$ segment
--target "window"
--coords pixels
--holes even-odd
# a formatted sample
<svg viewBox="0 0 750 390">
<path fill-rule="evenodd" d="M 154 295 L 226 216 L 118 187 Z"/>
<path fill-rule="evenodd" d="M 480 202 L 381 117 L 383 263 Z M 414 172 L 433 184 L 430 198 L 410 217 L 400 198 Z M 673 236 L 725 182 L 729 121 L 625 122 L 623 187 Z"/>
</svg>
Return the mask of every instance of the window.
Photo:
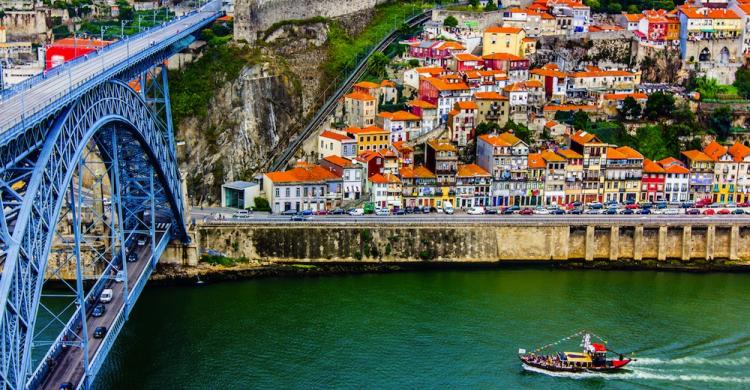
<svg viewBox="0 0 750 390">
<path fill-rule="evenodd" d="M 275 188 L 275 195 L 276 197 L 280 197 L 280 190 L 279 188 Z"/>
</svg>

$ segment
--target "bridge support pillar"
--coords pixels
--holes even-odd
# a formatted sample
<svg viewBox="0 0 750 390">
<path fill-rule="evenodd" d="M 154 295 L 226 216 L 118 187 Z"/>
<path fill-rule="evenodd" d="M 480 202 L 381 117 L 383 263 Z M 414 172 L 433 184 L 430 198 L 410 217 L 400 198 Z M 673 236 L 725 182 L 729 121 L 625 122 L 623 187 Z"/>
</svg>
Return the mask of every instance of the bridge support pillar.
<svg viewBox="0 0 750 390">
<path fill-rule="evenodd" d="M 681 245 L 682 250 L 682 254 L 681 259 L 684 261 L 689 261 L 691 257 L 692 249 L 692 227 L 688 225 L 683 227 L 682 247 Z"/>
<path fill-rule="evenodd" d="M 611 261 L 615 261 L 619 259 L 619 236 L 620 230 L 619 226 L 612 226 L 610 234 L 610 251 L 609 258 Z"/>
<path fill-rule="evenodd" d="M 667 256 L 667 238 L 668 226 L 660 226 L 658 236 L 658 245 L 657 260 L 662 261 L 666 260 Z"/>
<path fill-rule="evenodd" d="M 589 224 L 586 228 L 585 252 L 585 261 L 591 261 L 594 259 L 595 241 L 594 243 L 595 237 L 595 226 Z"/>
<path fill-rule="evenodd" d="M 730 229 L 730 241 L 729 260 L 738 260 L 739 258 L 738 252 L 739 240 L 739 225 L 732 225 Z"/>
<path fill-rule="evenodd" d="M 710 225 L 707 227 L 706 244 L 706 260 L 714 260 L 715 236 L 715 225 Z"/>
<path fill-rule="evenodd" d="M 634 240 L 633 259 L 637 261 L 642 260 L 642 255 L 644 228 L 640 225 L 635 227 L 634 236 Z"/>
</svg>

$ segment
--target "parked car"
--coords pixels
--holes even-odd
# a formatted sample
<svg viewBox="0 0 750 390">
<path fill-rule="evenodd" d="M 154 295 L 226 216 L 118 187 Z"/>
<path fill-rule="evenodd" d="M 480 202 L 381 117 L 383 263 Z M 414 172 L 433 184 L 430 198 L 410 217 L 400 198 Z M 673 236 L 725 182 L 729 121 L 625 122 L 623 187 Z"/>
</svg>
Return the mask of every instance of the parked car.
<svg viewBox="0 0 750 390">
<path fill-rule="evenodd" d="M 604 214 L 611 215 L 616 215 L 617 213 L 617 209 L 612 207 L 610 207 L 604 211 Z"/>
<path fill-rule="evenodd" d="M 492 215 L 498 214 L 498 209 L 494 207 L 487 207 L 485 210 L 485 214 Z"/>
<path fill-rule="evenodd" d="M 97 304 L 92 311 L 91 315 L 94 317 L 100 317 L 104 314 L 106 310 L 105 305 L 100 303 L 101 304 Z"/>
<path fill-rule="evenodd" d="M 574 201 L 576 202 L 571 203 L 571 207 L 576 208 L 580 208 L 582 206 L 582 202 L 578 201 Z"/>
<path fill-rule="evenodd" d="M 643 209 L 652 208 L 653 206 L 653 204 L 649 202 L 644 202 L 639 205 L 639 207 Z"/>
<path fill-rule="evenodd" d="M 336 209 L 332 210 L 330 214 L 333 215 L 342 215 L 346 213 L 344 209 L 340 208 L 334 208 Z"/>
<path fill-rule="evenodd" d="M 686 212 L 687 215 L 697 215 L 701 214 L 700 210 L 696 208 L 689 208 L 691 209 L 687 209 Z"/>
<path fill-rule="evenodd" d="M 126 277 L 124 271 L 120 270 L 119 272 L 118 270 L 115 276 L 115 282 L 120 283 L 124 282 Z"/>
<path fill-rule="evenodd" d="M 514 205 L 505 208 L 502 213 L 507 215 L 509 214 L 513 214 L 516 212 L 520 211 L 520 207 L 518 205 Z"/>
<path fill-rule="evenodd" d="M 375 210 L 375 214 L 379 216 L 389 216 L 390 214 L 390 210 L 386 208 L 379 208 Z"/>
<path fill-rule="evenodd" d="M 404 210 L 406 214 L 411 214 L 415 212 L 413 207 L 406 207 Z"/>
<path fill-rule="evenodd" d="M 136 254 L 134 251 L 130 251 L 127 256 L 126 261 L 129 262 L 136 262 L 138 259 Z"/>
<path fill-rule="evenodd" d="M 533 214 L 540 215 L 548 215 L 551 213 L 545 208 L 540 206 L 538 207 L 533 209 L 532 212 Z"/>
<path fill-rule="evenodd" d="M 293 209 L 289 209 L 284 211 L 280 214 L 283 215 L 288 216 L 297 214 L 297 210 Z"/>
<path fill-rule="evenodd" d="M 72 382 L 63 382 L 62 384 L 61 382 L 59 389 L 62 390 L 70 390 L 74 389 Z"/>
<path fill-rule="evenodd" d="M 100 326 L 95 328 L 93 335 L 94 338 L 99 339 L 103 338 L 106 334 L 107 330 L 107 328 L 103 326 Z"/>
<path fill-rule="evenodd" d="M 589 203 L 588 203 L 587 207 L 591 209 L 603 209 L 603 204 L 599 202 L 591 202 Z"/>
<path fill-rule="evenodd" d="M 298 221 L 296 222 L 306 221 L 310 219 L 311 217 L 300 212 L 294 215 L 289 219 L 292 221 Z"/>
<path fill-rule="evenodd" d="M 583 211 L 581 208 L 577 207 L 569 211 L 568 210 L 568 214 L 575 215 L 579 215 L 583 213 Z"/>
<path fill-rule="evenodd" d="M 741 209 L 742 208 L 733 209 L 731 214 L 736 215 L 741 215 L 746 214 L 745 210 Z"/>
<path fill-rule="evenodd" d="M 431 211 L 431 207 L 427 206 L 423 206 L 425 207 L 422 207 L 421 212 L 424 214 L 429 214 Z"/>
<path fill-rule="evenodd" d="M 139 238 L 137 241 L 137 245 L 140 246 L 144 246 L 146 242 L 145 238 Z"/>
<path fill-rule="evenodd" d="M 692 202 L 683 202 L 681 205 L 682 208 L 689 209 L 694 207 L 694 203 Z"/>
<path fill-rule="evenodd" d="M 633 215 L 635 213 L 633 209 L 625 208 L 620 211 L 620 214 L 625 215 Z"/>
<path fill-rule="evenodd" d="M 599 209 L 588 209 L 584 211 L 583 214 L 595 215 L 602 214 L 603 212 L 603 210 Z"/>
<path fill-rule="evenodd" d="M 641 209 L 636 213 L 643 215 L 652 214 L 652 212 L 650 208 L 643 208 L 645 209 Z"/>
<path fill-rule="evenodd" d="M 329 211 L 324 209 L 322 209 L 315 212 L 315 215 L 324 216 L 329 214 Z"/>
<path fill-rule="evenodd" d="M 666 209 L 668 208 L 668 204 L 667 203 L 662 201 L 663 202 L 658 202 L 654 204 L 655 208 L 660 209 Z"/>
<path fill-rule="evenodd" d="M 639 205 L 636 203 L 630 203 L 625 206 L 626 209 L 634 210 L 639 208 Z"/>
<path fill-rule="evenodd" d="M 364 209 L 362 208 L 354 208 L 356 209 L 351 209 L 348 214 L 352 216 L 363 216 L 364 214 Z"/>
<path fill-rule="evenodd" d="M 474 207 L 472 207 L 467 210 L 467 214 L 472 215 L 481 215 L 485 213 L 485 211 L 484 207 L 478 206 Z"/>
<path fill-rule="evenodd" d="M 98 300 L 102 303 L 110 303 L 113 297 L 113 290 L 111 289 L 104 289 L 100 295 Z"/>
<path fill-rule="evenodd" d="M 549 210 L 551 215 L 564 215 L 565 213 L 565 211 L 563 209 L 559 208 L 553 208 Z"/>
<path fill-rule="evenodd" d="M 722 215 L 727 215 L 731 214 L 731 211 L 728 209 L 725 208 L 718 210 L 717 214 Z"/>
<path fill-rule="evenodd" d="M 247 219 L 251 217 L 250 212 L 251 211 L 245 210 L 239 210 L 232 214 L 232 218 L 237 219 Z"/>
<path fill-rule="evenodd" d="M 702 214 L 705 215 L 715 215 L 716 213 L 717 212 L 713 209 L 708 208 L 708 209 L 703 210 Z"/>
<path fill-rule="evenodd" d="M 534 211 L 530 208 L 523 208 L 517 213 L 520 215 L 533 215 L 534 213 Z"/>
<path fill-rule="evenodd" d="M 443 212 L 446 214 L 454 214 L 454 209 L 451 202 L 449 201 L 445 201 L 443 204 Z"/>
<path fill-rule="evenodd" d="M 662 213 L 665 215 L 675 215 L 679 214 L 679 209 L 675 208 L 666 208 L 662 210 Z"/>
<path fill-rule="evenodd" d="M 744 207 L 742 208 L 750 207 L 750 202 L 746 202 L 748 201 L 741 203 L 736 206 L 739 207 Z"/>
<path fill-rule="evenodd" d="M 397 215 L 405 215 L 405 210 L 402 208 L 395 208 L 392 212 L 392 214 Z"/>
<path fill-rule="evenodd" d="M 301 211 L 302 215 L 306 216 L 310 216 L 313 215 L 313 211 L 311 210 L 305 210 Z"/>
</svg>

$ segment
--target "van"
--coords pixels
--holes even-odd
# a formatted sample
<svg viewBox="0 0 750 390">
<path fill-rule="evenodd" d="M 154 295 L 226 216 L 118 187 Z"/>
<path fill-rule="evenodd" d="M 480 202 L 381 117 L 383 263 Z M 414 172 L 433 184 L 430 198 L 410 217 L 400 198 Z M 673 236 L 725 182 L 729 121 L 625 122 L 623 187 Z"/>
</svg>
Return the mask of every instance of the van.
<svg viewBox="0 0 750 390">
<path fill-rule="evenodd" d="M 237 219 L 246 219 L 250 218 L 250 212 L 247 210 L 239 210 L 232 214 L 232 218 Z"/>
<path fill-rule="evenodd" d="M 453 214 L 454 212 L 454 210 L 452 205 L 450 201 L 446 201 L 444 202 L 443 203 L 443 212 L 446 214 Z"/>
<path fill-rule="evenodd" d="M 111 289 L 104 289 L 100 295 L 99 300 L 99 301 L 103 303 L 110 303 L 113 297 L 113 290 Z"/>
</svg>

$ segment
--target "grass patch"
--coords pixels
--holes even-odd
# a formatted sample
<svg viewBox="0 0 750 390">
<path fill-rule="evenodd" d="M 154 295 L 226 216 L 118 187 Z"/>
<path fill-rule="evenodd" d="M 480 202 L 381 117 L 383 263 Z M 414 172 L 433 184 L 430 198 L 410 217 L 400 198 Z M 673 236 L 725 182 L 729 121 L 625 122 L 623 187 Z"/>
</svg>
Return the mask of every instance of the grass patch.
<svg viewBox="0 0 750 390">
<path fill-rule="evenodd" d="M 309 264 L 292 264 L 291 267 L 301 269 L 315 269 L 319 268 L 315 265 Z"/>
<path fill-rule="evenodd" d="M 250 261 L 246 257 L 234 258 L 229 257 L 212 255 L 207 255 L 205 254 L 201 256 L 200 261 L 212 265 L 218 265 L 227 267 L 231 267 L 240 264 L 247 263 Z"/>
</svg>

